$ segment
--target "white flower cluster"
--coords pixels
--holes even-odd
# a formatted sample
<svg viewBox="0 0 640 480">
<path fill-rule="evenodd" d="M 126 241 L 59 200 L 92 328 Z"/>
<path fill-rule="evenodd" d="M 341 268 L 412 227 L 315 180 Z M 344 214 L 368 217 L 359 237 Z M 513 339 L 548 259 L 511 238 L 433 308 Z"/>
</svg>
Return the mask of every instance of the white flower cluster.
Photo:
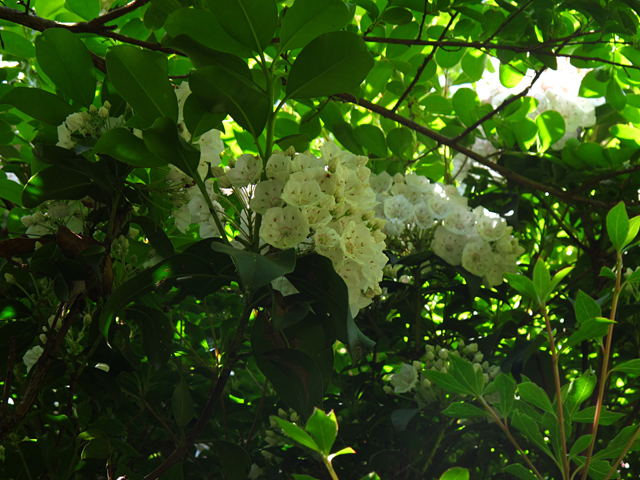
<svg viewBox="0 0 640 480">
<path fill-rule="evenodd" d="M 31 215 L 27 215 L 21 218 L 21 221 L 27 229 L 25 233 L 29 238 L 37 238 L 48 234 L 52 234 L 56 232 L 58 223 L 64 225 L 74 232 L 79 234 L 83 232 L 83 220 L 87 214 L 87 209 L 82 203 L 82 201 L 49 201 L 40 206 L 38 211 Z"/>
<path fill-rule="evenodd" d="M 317 158 L 309 152 L 302 154 L 276 152 L 272 155 L 265 167 L 267 179 L 257 184 L 250 206 L 254 211 L 263 215 L 260 236 L 265 242 L 277 248 L 286 249 L 302 244 L 331 259 L 336 272 L 344 279 L 348 288 L 351 313 L 355 317 L 360 309 L 370 304 L 373 297 L 381 293 L 379 282 L 382 278 L 382 270 L 388 259 L 383 253 L 386 235 L 381 231 L 385 221 L 374 218 L 375 194 L 369 184 L 370 170 L 365 166 L 369 158 L 342 151 L 332 142 L 327 142 L 320 148 L 322 156 Z M 251 172 L 258 176 L 259 166 L 252 170 L 244 166 L 243 179 Z"/>
<path fill-rule="evenodd" d="M 437 183 L 433 184 L 425 177 L 411 173 L 406 175 L 398 174 L 392 177 L 384 171 L 378 175 L 372 174 L 370 178 L 370 184 L 377 193 L 377 200 L 381 203 L 376 208 L 376 215 L 386 219 L 385 232 L 391 237 L 401 237 L 406 231 L 434 229 L 431 247 L 434 253 L 451 265 L 461 265 L 472 274 L 483 278 L 486 285 L 490 287 L 502 284 L 503 273 L 516 273 L 517 259 L 525 250 L 518 245 L 518 240 L 511 235 L 512 230 L 503 218 L 479 206 L 472 210 L 468 205 L 468 199 L 460 194 L 454 186 Z"/>
<path fill-rule="evenodd" d="M 485 384 L 496 378 L 500 371 L 500 367 L 496 365 L 490 365 L 488 361 L 484 361 L 484 355 L 478 351 L 478 346 L 475 342 L 465 346 L 464 340 L 458 340 L 457 349 L 444 347 L 437 345 L 426 345 L 424 357 L 419 361 L 415 361 L 411 364 L 403 364 L 399 373 L 393 374 L 390 378 L 390 383 L 393 388 L 385 386 L 384 391 L 389 394 L 393 393 L 397 394 L 406 393 L 415 390 L 415 400 L 422 404 L 430 403 L 439 399 L 444 401 L 447 397 L 445 393 L 440 387 L 433 385 L 424 374 L 423 370 L 433 370 L 448 374 L 451 367 L 450 356 L 465 358 L 471 362 L 475 370 L 482 370 Z"/>
<path fill-rule="evenodd" d="M 565 121 L 566 130 L 564 136 L 551 147 L 555 149 L 562 149 L 569 138 L 577 138 L 581 127 L 590 127 L 596 124 L 595 106 L 602 104 L 602 99 L 593 99 L 578 97 L 581 82 L 588 70 L 579 69 L 570 64 L 569 59 L 559 59 L 557 70 L 547 69 L 530 90 L 527 96 L 535 98 L 538 102 L 537 110 L 529 114 L 530 118 L 535 119 L 539 114 L 549 110 L 554 110 L 561 114 Z M 517 87 L 510 89 L 505 87 L 500 83 L 497 68 L 495 74 L 486 74 L 484 79 L 478 82 L 477 88 L 480 98 L 483 102 L 490 102 L 495 109 L 508 97 L 517 94 L 529 85 L 527 81 L 530 77 L 526 76 Z"/>
<path fill-rule="evenodd" d="M 88 111 L 78 112 L 69 115 L 63 123 L 57 127 L 58 137 L 58 141 L 57 146 L 68 149 L 75 149 L 78 141 L 71 135 L 75 133 L 85 136 L 91 136 L 98 139 L 105 131 L 121 126 L 123 123 L 123 116 L 116 117 L 109 117 L 110 104 L 107 100 L 99 110 L 92 104 Z"/>
</svg>

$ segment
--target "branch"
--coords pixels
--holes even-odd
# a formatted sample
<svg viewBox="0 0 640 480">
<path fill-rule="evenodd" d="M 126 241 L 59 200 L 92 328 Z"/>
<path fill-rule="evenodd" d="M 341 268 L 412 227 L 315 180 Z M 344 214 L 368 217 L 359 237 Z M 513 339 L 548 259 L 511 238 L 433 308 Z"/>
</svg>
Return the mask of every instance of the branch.
<svg viewBox="0 0 640 480">
<path fill-rule="evenodd" d="M 431 51 L 424 60 L 420 67 L 419 67 L 415 76 L 408 88 L 404 91 L 402 95 L 390 111 L 396 112 L 400 105 L 410 93 L 417 83 L 426 66 L 434 57 L 438 47 L 433 47 Z M 457 12 L 453 15 L 452 15 L 448 23 L 440 36 L 438 40 L 444 39 L 453 22 L 459 13 Z M 420 34 L 419 32 L 418 38 L 420 38 Z"/>
<path fill-rule="evenodd" d="M 112 10 L 101 16 L 95 18 L 89 21 L 87 25 L 97 26 L 101 26 L 105 24 L 129 13 L 145 5 L 151 1 L 149 0 L 134 0 L 129 3 L 121 7 Z"/>
<path fill-rule="evenodd" d="M 531 189 L 543 191 L 555 196 L 566 201 L 585 203 L 600 208 L 606 209 L 610 208 L 610 204 L 596 200 L 583 197 L 574 196 L 562 190 L 535 181 L 518 174 L 503 166 L 492 162 L 485 157 L 467 148 L 460 145 L 452 139 L 419 124 L 407 118 L 394 113 L 388 109 L 370 102 L 362 98 L 357 99 L 351 94 L 344 93 L 336 96 L 335 97 L 351 103 L 359 105 L 371 111 L 379 114 L 426 136 L 441 144 L 453 149 L 471 158 L 481 164 L 498 173 L 507 179 Z"/>
<path fill-rule="evenodd" d="M 507 106 L 526 95 L 537 81 L 546 69 L 546 67 L 541 68 L 536 74 L 529 85 L 521 92 L 506 99 L 495 109 L 484 116 L 468 127 L 452 140 L 458 142 L 465 137 L 483 123 L 488 120 L 489 120 L 498 113 L 506 108 Z"/>
</svg>

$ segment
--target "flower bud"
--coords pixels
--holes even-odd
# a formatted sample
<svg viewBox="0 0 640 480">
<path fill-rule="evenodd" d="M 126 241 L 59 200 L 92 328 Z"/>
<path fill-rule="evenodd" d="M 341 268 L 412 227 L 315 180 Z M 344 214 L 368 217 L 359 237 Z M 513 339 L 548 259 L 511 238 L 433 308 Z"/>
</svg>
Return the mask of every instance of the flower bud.
<svg viewBox="0 0 640 480">
<path fill-rule="evenodd" d="M 96 114 L 98 110 L 97 109 L 95 106 L 96 105 L 91 105 L 89 109 L 89 112 L 92 114 Z"/>
<path fill-rule="evenodd" d="M 485 384 L 488 384 L 489 382 L 489 375 L 486 373 L 484 373 L 483 376 Z"/>
<path fill-rule="evenodd" d="M 423 379 L 422 383 L 424 387 L 429 388 L 431 387 L 431 382 L 427 379 Z"/>
<path fill-rule="evenodd" d="M 39 335 L 39 339 L 42 343 L 46 343 L 47 342 L 47 338 L 46 333 L 45 335 L 44 333 Z"/>
<path fill-rule="evenodd" d="M 482 363 L 482 365 L 483 371 L 487 372 L 489 368 L 489 364 L 488 361 L 486 361 Z"/>
<path fill-rule="evenodd" d="M 278 411 L 278 416 L 281 418 L 286 419 L 288 415 L 287 415 L 286 411 L 285 411 L 281 408 L 279 408 Z"/>
<path fill-rule="evenodd" d="M 385 385 L 383 388 L 384 392 L 389 395 L 394 393 L 394 389 L 389 386 Z"/>
<path fill-rule="evenodd" d="M 15 278 L 12 274 L 6 272 L 4 276 L 7 283 L 14 285 L 18 283 L 17 282 Z"/>
<path fill-rule="evenodd" d="M 422 371 L 423 366 L 421 362 L 417 361 L 414 361 L 413 364 L 414 368 L 419 372 Z"/>
<path fill-rule="evenodd" d="M 432 361 L 435 359 L 435 356 L 433 351 L 428 351 L 426 355 L 427 360 Z"/>
<path fill-rule="evenodd" d="M 477 353 L 473 358 L 473 362 L 476 363 L 482 363 L 484 356 L 482 353 Z"/>
</svg>

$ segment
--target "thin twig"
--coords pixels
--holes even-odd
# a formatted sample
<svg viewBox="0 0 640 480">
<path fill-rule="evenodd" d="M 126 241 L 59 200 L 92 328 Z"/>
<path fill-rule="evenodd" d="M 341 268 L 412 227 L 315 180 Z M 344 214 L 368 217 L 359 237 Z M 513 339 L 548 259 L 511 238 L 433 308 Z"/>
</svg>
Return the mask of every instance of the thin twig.
<svg viewBox="0 0 640 480">
<path fill-rule="evenodd" d="M 424 60 L 420 67 L 418 69 L 414 78 L 411 83 L 408 87 L 403 93 L 399 99 L 391 109 L 392 112 L 396 112 L 400 105 L 406 98 L 415 86 L 419 80 L 422 73 L 427 65 L 434 57 L 438 47 L 433 47 L 431 51 Z M 438 40 L 443 40 L 458 14 L 457 11 L 450 19 L 444 30 L 440 36 Z M 420 38 L 420 35 L 417 36 Z"/>
</svg>

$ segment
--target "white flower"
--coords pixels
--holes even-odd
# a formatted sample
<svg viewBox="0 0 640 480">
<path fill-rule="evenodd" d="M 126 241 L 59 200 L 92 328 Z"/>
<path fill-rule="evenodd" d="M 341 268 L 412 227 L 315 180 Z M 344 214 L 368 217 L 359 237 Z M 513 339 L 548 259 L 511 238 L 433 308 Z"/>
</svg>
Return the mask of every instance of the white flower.
<svg viewBox="0 0 640 480">
<path fill-rule="evenodd" d="M 251 466 L 251 468 L 247 478 L 250 480 L 254 480 L 258 478 L 260 476 L 264 474 L 264 473 L 263 469 L 259 468 L 257 464 L 253 463 Z"/>
<path fill-rule="evenodd" d="M 48 213 L 52 218 L 56 219 L 60 219 L 70 215 L 70 208 L 66 203 L 58 201 L 49 203 Z"/>
<path fill-rule="evenodd" d="M 487 271 L 494 263 L 493 254 L 490 245 L 484 240 L 478 237 L 478 239 L 465 245 L 462 255 L 462 266 L 471 273 L 480 277 L 484 276 Z"/>
<path fill-rule="evenodd" d="M 443 224 L 446 229 L 453 233 L 461 235 L 466 235 L 471 234 L 475 225 L 476 221 L 474 214 L 467 206 L 457 205 L 447 214 L 443 221 Z"/>
<path fill-rule="evenodd" d="M 403 364 L 400 373 L 392 375 L 390 382 L 394 387 L 394 392 L 397 394 L 409 392 L 414 388 L 418 380 L 418 373 L 416 369 L 413 365 Z"/>
<path fill-rule="evenodd" d="M 414 207 L 407 199 L 404 195 L 400 194 L 387 199 L 384 205 L 384 214 L 390 219 L 398 219 L 402 221 L 405 221 L 414 215 Z"/>
<path fill-rule="evenodd" d="M 293 206 L 287 206 L 285 207 L 276 207 L 268 209 L 264 215 L 260 232 L 260 237 L 267 243 L 277 248 L 284 249 L 294 247 L 308 236 L 309 232 L 308 220 L 299 209 Z"/>
<path fill-rule="evenodd" d="M 385 192 L 390 189 L 393 181 L 392 177 L 385 171 L 384 171 L 379 174 L 371 174 L 369 181 L 371 188 L 377 193 Z"/>
<path fill-rule="evenodd" d="M 58 141 L 56 145 L 57 146 L 62 148 L 71 149 L 75 148 L 75 141 L 71 138 L 71 133 L 68 129 L 64 123 L 57 127 L 58 137 Z"/>
<path fill-rule="evenodd" d="M 273 179 L 278 179 L 284 182 L 287 181 L 291 172 L 291 158 L 282 154 L 281 152 L 276 152 L 268 160 L 265 170 L 268 178 Z"/>
<path fill-rule="evenodd" d="M 237 160 L 235 166 L 226 173 L 226 176 L 230 183 L 235 187 L 243 187 L 258 181 L 262 172 L 262 159 L 251 154 L 243 154 Z"/>
<path fill-rule="evenodd" d="M 224 150 L 224 144 L 220 138 L 221 132 L 215 129 L 213 129 L 201 135 L 199 140 L 196 143 L 200 145 L 200 161 L 197 169 L 201 178 L 205 178 L 209 166 L 216 167 L 220 162 L 220 156 Z"/>
<path fill-rule="evenodd" d="M 259 214 L 263 214 L 270 208 L 282 206 L 283 202 L 281 197 L 285 184 L 282 180 L 275 179 L 273 180 L 267 180 L 258 183 L 255 189 L 254 196 L 250 202 L 250 207 Z"/>
<path fill-rule="evenodd" d="M 103 363 L 97 363 L 94 367 L 97 369 L 99 369 L 106 372 L 109 372 L 110 368 L 111 367 L 107 364 Z"/>
<path fill-rule="evenodd" d="M 496 214 L 488 211 L 482 207 L 477 207 L 474 211 L 477 221 L 476 228 L 479 235 L 484 239 L 488 241 L 498 241 L 505 233 L 507 226 L 506 222 L 503 218 Z"/>
<path fill-rule="evenodd" d="M 44 350 L 41 346 L 35 346 L 26 352 L 23 357 L 23 361 L 27 368 L 27 374 L 31 368 L 35 365 L 42 354 Z"/>
<path fill-rule="evenodd" d="M 462 261 L 462 254 L 467 241 L 467 236 L 452 233 L 442 226 L 439 226 L 435 231 L 431 247 L 434 253 L 451 265 L 460 265 Z"/>
</svg>

